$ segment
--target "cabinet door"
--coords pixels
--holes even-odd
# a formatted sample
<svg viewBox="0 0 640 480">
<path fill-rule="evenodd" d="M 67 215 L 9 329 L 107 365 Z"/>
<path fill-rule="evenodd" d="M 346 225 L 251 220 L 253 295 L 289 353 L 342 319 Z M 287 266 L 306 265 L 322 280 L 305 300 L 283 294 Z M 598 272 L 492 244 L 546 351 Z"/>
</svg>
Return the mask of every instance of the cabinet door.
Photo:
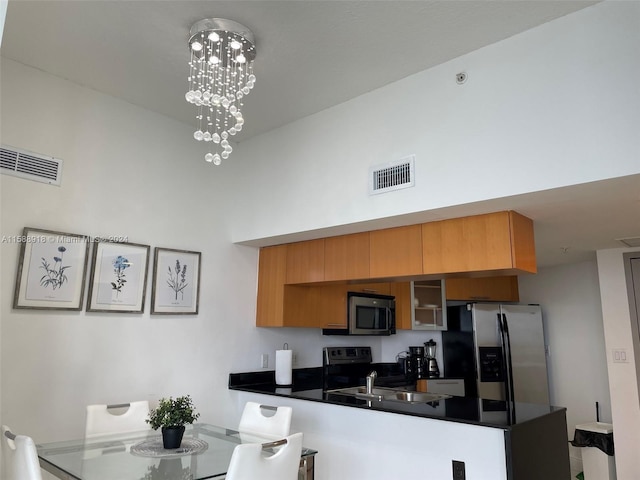
<svg viewBox="0 0 640 480">
<path fill-rule="evenodd" d="M 347 328 L 346 317 L 346 300 L 343 300 L 343 294 L 339 286 L 319 286 L 285 285 L 284 314 L 283 326 L 290 327 L 325 328 Z"/>
<path fill-rule="evenodd" d="M 425 274 L 490 271 L 512 272 L 516 269 L 535 273 L 535 248 L 533 242 L 533 228 L 531 220 L 516 213 L 507 211 L 428 223 L 422 225 L 423 255 L 423 269 Z"/>
<path fill-rule="evenodd" d="M 502 276 L 500 277 L 472 278 L 452 278 L 446 279 L 446 296 L 447 300 L 477 301 L 492 301 L 515 302 L 519 301 L 518 276 Z"/>
<path fill-rule="evenodd" d="M 369 232 L 353 234 L 326 238 L 324 246 L 324 281 L 360 279 L 365 279 L 369 278 Z"/>
<path fill-rule="evenodd" d="M 286 284 L 298 284 L 324 281 L 324 239 L 315 240 L 293 243 L 287 245 L 286 276 Z"/>
<path fill-rule="evenodd" d="M 261 248 L 259 256 L 257 301 L 256 314 L 256 326 L 283 326 L 284 285 L 286 274 L 286 263 L 287 249 L 286 245 L 279 245 L 277 246 Z"/>
<path fill-rule="evenodd" d="M 428 281 L 417 281 L 411 282 L 412 292 L 412 330 L 444 330 L 447 328 L 444 292 L 443 293 L 444 284 L 442 280 L 432 280 Z"/>
<path fill-rule="evenodd" d="M 390 294 L 395 296 L 395 307 L 396 329 L 412 330 L 412 314 L 413 310 L 411 286 L 411 282 L 397 282 L 390 284 Z"/>
<path fill-rule="evenodd" d="M 342 328 L 347 329 L 347 285 L 334 285 L 336 286 L 319 287 L 316 289 L 319 296 L 317 297 L 318 303 L 318 315 L 315 326 L 321 328 L 337 329 Z"/>
<path fill-rule="evenodd" d="M 370 232 L 370 278 L 378 278 L 415 275 L 422 274 L 422 229 L 420 224 L 374 231 Z"/>
</svg>

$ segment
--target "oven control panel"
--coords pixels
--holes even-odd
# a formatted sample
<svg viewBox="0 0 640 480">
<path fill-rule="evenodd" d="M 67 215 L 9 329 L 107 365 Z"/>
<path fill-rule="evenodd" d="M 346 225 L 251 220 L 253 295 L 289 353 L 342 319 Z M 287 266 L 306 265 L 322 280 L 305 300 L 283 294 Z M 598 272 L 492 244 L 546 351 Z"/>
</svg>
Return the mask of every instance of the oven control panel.
<svg viewBox="0 0 640 480">
<path fill-rule="evenodd" d="M 372 362 L 372 358 L 371 347 L 324 347 L 323 352 L 323 364 L 326 365 L 350 364 L 363 363 L 368 364 Z"/>
</svg>

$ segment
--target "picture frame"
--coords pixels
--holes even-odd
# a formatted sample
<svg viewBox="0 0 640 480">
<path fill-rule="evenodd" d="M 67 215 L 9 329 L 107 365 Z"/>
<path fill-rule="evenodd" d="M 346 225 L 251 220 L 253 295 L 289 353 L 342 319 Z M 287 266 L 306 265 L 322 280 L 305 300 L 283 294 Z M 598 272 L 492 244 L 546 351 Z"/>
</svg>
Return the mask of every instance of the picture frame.
<svg viewBox="0 0 640 480">
<path fill-rule="evenodd" d="M 114 241 L 103 239 L 97 239 L 93 250 L 87 307 L 87 312 L 143 313 L 145 304 L 150 250 L 150 245 Z"/>
<path fill-rule="evenodd" d="M 200 273 L 201 269 L 201 252 L 155 247 L 152 288 L 151 314 L 192 315 L 198 314 L 199 306 Z"/>
<path fill-rule="evenodd" d="M 5 240 L 20 243 L 19 263 L 17 271 L 13 305 L 14 309 L 60 310 L 77 311 L 82 310 L 90 241 L 88 236 L 80 234 L 61 232 L 30 227 L 25 227 L 21 236 L 10 236 Z"/>
</svg>

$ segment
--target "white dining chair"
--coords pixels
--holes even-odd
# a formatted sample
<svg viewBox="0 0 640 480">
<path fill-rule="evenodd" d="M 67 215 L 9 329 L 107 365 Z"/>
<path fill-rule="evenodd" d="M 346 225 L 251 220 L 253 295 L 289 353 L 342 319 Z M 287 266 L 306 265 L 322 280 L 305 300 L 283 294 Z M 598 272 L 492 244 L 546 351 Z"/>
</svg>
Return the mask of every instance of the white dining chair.
<svg viewBox="0 0 640 480">
<path fill-rule="evenodd" d="M 90 438 L 105 434 L 116 433 L 123 433 L 150 429 L 150 425 L 146 423 L 149 413 L 149 402 L 145 400 L 113 405 L 100 404 L 88 405 L 86 411 L 85 438 Z M 115 412 L 126 407 L 125 413 L 117 413 Z"/>
<path fill-rule="evenodd" d="M 256 402 L 246 402 L 239 424 L 238 431 L 242 433 L 247 433 L 270 438 L 283 438 L 289 435 L 292 416 L 292 407 L 284 406 L 276 406 L 262 405 Z"/>
<path fill-rule="evenodd" d="M 284 443 L 272 456 L 263 454 L 263 444 L 257 443 L 241 444 L 235 447 L 232 456 L 228 469 L 225 480 L 296 480 L 298 476 L 303 437 L 303 433 L 298 433 L 285 437 Z"/>
<path fill-rule="evenodd" d="M 32 438 L 24 435 L 15 435 L 8 426 L 2 425 L 2 440 L 4 464 L 5 472 L 3 477 L 12 480 L 42 480 L 42 476 L 41 472 L 36 448 Z"/>
</svg>

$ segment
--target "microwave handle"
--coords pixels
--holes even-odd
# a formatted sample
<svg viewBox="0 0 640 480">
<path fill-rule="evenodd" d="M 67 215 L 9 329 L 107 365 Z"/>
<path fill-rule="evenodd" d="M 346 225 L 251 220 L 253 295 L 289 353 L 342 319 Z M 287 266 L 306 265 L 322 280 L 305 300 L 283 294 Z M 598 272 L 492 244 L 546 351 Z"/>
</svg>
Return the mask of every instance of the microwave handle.
<svg viewBox="0 0 640 480">
<path fill-rule="evenodd" d="M 392 309 L 389 307 L 385 307 L 386 313 L 386 328 L 387 332 L 391 327 L 392 317 Z"/>
</svg>

